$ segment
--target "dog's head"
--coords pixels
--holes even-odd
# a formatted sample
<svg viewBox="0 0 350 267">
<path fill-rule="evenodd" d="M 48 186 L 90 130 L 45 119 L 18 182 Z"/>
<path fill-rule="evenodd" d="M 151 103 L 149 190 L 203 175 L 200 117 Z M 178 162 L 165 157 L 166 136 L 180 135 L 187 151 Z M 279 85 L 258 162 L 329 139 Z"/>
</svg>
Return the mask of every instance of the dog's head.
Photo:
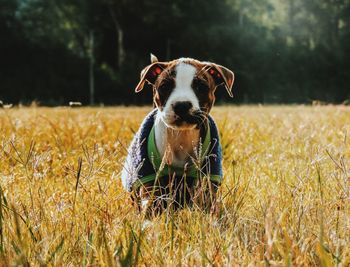
<svg viewBox="0 0 350 267">
<path fill-rule="evenodd" d="M 208 62 L 203 62 L 189 58 L 182 58 L 168 62 L 159 62 L 155 56 L 151 55 L 151 64 L 142 70 L 141 74 L 141 78 L 135 90 L 137 92 L 142 90 L 146 82 L 153 86 L 153 98 L 155 106 L 158 108 L 160 117 L 168 127 L 180 129 L 187 129 L 196 127 L 205 120 L 211 109 L 215 100 L 215 90 L 220 87 L 225 87 L 229 95 L 232 97 L 232 87 L 234 80 L 234 75 L 232 71 L 220 65 Z"/>
</svg>

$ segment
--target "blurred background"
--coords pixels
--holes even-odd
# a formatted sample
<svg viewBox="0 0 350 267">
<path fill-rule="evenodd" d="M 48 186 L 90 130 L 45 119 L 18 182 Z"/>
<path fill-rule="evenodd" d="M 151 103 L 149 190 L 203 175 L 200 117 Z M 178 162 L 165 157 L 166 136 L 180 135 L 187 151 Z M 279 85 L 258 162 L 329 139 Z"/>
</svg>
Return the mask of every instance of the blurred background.
<svg viewBox="0 0 350 267">
<path fill-rule="evenodd" d="M 233 100 L 229 99 L 223 90 L 218 93 L 218 103 L 310 103 L 315 100 L 333 103 L 350 102 L 350 0 L 213 0 L 209 1 L 197 0 L 0 0 L 0 99 L 5 103 L 29 103 L 36 101 L 43 105 L 60 105 L 72 101 L 80 101 L 84 104 L 151 104 L 151 90 L 145 90 L 139 95 L 134 94 L 134 88 L 138 81 L 140 72 L 150 61 L 149 53 L 153 53 L 162 61 L 183 57 L 189 57 L 221 64 L 233 70 L 236 75 Z"/>
</svg>

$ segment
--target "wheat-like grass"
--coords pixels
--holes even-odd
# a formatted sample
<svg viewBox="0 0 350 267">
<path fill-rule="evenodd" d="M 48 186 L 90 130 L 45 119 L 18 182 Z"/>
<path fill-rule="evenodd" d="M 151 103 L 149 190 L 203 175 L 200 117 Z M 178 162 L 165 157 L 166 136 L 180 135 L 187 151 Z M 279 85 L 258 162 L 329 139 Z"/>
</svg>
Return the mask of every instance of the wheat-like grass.
<svg viewBox="0 0 350 267">
<path fill-rule="evenodd" d="M 143 118 L 150 108 L 19 108 L 0 110 L 0 265 L 82 266 L 113 265 L 167 266 L 248 265 L 294 266 L 298 265 L 349 266 L 350 262 L 350 133 L 350 108 L 341 106 L 306 107 L 302 106 L 277 106 L 273 107 L 243 106 L 239 107 L 216 107 L 212 113 L 219 126 L 223 146 L 225 179 L 220 190 L 220 210 L 217 216 L 204 213 L 196 208 L 173 212 L 167 212 L 156 218 L 146 227 L 143 218 L 132 205 L 128 193 L 124 192 L 119 179 L 128 144 Z"/>
</svg>

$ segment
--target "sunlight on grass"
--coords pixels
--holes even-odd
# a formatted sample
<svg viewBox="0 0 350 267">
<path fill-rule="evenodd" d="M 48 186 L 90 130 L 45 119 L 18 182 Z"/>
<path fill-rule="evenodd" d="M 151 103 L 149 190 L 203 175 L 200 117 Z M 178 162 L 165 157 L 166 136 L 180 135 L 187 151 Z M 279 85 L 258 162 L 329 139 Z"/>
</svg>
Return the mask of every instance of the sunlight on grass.
<svg viewBox="0 0 350 267">
<path fill-rule="evenodd" d="M 151 108 L 23 108 L 0 111 L 0 265 L 7 265 L 108 265 L 186 266 L 213 265 L 299 265 L 348 266 L 350 262 L 350 139 L 350 108 L 341 106 L 313 107 L 296 106 L 244 107 L 216 107 L 212 113 L 219 127 L 223 145 L 225 178 L 220 191 L 220 211 L 218 216 L 212 216 L 195 209 L 187 209 L 177 212 L 168 212 L 155 219 L 146 228 L 142 217 L 133 206 L 128 193 L 124 192 L 119 179 L 128 145 L 143 118 Z"/>
</svg>

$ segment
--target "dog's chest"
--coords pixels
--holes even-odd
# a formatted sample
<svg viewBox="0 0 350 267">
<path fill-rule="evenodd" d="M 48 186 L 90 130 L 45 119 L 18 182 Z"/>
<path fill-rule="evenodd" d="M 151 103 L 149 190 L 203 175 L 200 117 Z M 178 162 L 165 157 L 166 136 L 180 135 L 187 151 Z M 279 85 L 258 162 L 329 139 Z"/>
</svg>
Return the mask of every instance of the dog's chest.
<svg viewBox="0 0 350 267">
<path fill-rule="evenodd" d="M 173 154 L 173 160 L 172 165 L 184 165 L 188 161 L 190 157 L 195 157 L 195 152 L 197 149 L 199 141 L 199 130 L 176 131 L 168 129 L 167 142 Z"/>
<path fill-rule="evenodd" d="M 186 130 L 174 130 L 170 128 L 165 127 L 160 124 L 158 124 L 155 129 L 155 133 L 156 145 L 162 159 L 164 159 L 168 165 L 172 165 L 178 167 L 182 167 L 188 162 L 190 162 L 191 158 L 195 158 L 196 151 L 198 148 L 200 137 L 200 131 L 196 129 Z"/>
</svg>

